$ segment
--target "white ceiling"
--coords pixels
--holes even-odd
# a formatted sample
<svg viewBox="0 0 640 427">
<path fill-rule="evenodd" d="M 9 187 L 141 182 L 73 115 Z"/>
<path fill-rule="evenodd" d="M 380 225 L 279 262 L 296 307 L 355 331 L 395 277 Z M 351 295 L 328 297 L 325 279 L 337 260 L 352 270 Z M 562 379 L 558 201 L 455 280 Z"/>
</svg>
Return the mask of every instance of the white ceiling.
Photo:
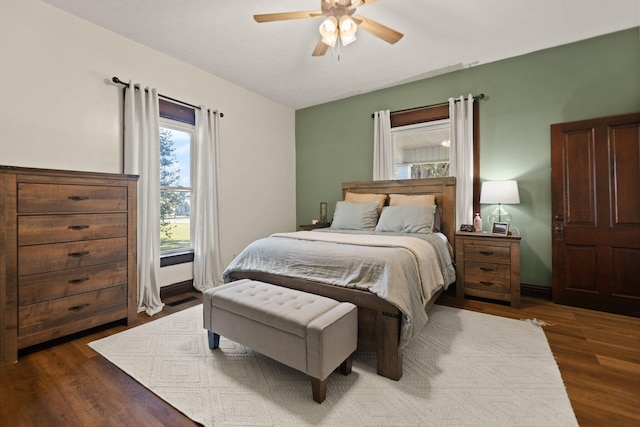
<svg viewBox="0 0 640 427">
<path fill-rule="evenodd" d="M 294 11 L 319 10 L 321 0 L 42 0 L 57 7 L 292 108 L 299 109 L 460 69 L 479 65 L 640 25 L 640 0 L 382 0 L 358 8 L 357 13 L 404 33 L 404 38 L 393 46 L 361 30 L 357 34 L 357 41 L 332 55 L 331 48 L 324 57 L 311 57 L 312 52 L 319 38 L 318 28 L 322 18 L 257 24 L 252 18 L 253 14 Z"/>
</svg>

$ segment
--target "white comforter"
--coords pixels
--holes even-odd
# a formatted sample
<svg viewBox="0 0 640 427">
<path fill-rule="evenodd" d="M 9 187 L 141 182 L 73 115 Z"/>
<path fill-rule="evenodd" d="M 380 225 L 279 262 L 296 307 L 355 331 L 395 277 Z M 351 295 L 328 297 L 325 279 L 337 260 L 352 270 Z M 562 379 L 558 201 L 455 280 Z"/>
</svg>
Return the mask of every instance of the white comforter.
<svg viewBox="0 0 640 427">
<path fill-rule="evenodd" d="M 323 283 L 366 290 L 395 305 L 403 314 L 401 337 L 401 347 L 407 344 L 422 328 L 428 320 L 423 305 L 440 289 L 455 281 L 455 275 L 446 246 L 439 237 L 428 235 L 417 235 L 413 236 L 327 233 L 302 231 L 291 233 L 281 233 L 253 242 L 234 259 L 224 272 L 224 278 L 227 282 L 232 273 L 242 271 L 261 272 L 315 281 Z"/>
</svg>

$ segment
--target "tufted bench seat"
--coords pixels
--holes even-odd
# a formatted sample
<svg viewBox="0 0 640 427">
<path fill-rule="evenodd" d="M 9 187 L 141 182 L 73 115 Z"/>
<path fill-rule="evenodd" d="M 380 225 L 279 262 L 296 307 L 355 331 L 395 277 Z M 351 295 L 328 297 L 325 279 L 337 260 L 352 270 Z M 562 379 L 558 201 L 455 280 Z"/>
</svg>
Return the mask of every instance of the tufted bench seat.
<svg viewBox="0 0 640 427">
<path fill-rule="evenodd" d="M 343 374 L 348 375 L 351 370 L 351 356 L 357 345 L 357 307 L 350 303 L 343 303 L 324 297 L 257 281 L 243 279 L 207 290 L 203 295 L 203 313 L 204 328 L 208 330 L 209 348 L 218 349 L 220 335 L 244 345 L 277 361 L 311 376 L 313 399 L 320 404 L 326 398 L 327 378 L 339 365 Z"/>
</svg>

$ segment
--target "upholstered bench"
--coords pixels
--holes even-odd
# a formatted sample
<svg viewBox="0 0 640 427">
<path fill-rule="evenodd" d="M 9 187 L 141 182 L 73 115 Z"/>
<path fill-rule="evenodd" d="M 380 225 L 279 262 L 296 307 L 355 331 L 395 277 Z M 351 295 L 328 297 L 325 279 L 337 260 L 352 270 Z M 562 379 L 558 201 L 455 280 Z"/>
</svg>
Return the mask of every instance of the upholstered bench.
<svg viewBox="0 0 640 427">
<path fill-rule="evenodd" d="M 311 379 L 313 399 L 319 404 L 326 398 L 327 378 L 339 365 L 343 374 L 348 375 L 351 370 L 351 356 L 357 345 L 357 307 L 350 303 L 343 303 L 324 297 L 261 282 L 244 279 L 207 290 L 203 295 L 203 313 L 204 328 L 208 330 L 209 348 L 218 349 L 220 335 L 246 346 L 279 362 L 307 374 Z"/>
</svg>

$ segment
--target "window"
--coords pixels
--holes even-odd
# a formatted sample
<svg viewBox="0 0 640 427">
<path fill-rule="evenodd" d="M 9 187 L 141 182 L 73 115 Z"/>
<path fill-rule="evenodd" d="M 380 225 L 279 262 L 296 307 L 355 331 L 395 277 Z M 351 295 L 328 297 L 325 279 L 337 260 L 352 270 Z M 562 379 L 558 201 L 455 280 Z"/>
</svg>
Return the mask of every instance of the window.
<svg viewBox="0 0 640 427">
<path fill-rule="evenodd" d="M 193 125 L 178 122 L 166 119 L 161 119 L 160 130 L 160 185 L 161 191 L 160 204 L 160 249 L 162 254 L 180 252 L 192 250 L 190 205 L 191 193 L 191 145 L 194 138 L 195 129 Z"/>
<path fill-rule="evenodd" d="M 449 119 L 449 107 L 448 103 L 440 104 L 393 112 L 391 114 L 391 124 L 392 136 L 395 129 L 411 125 L 425 125 L 439 121 Z M 480 210 L 479 200 L 480 188 L 480 183 L 479 172 L 480 166 L 479 145 L 480 141 L 479 124 L 479 103 L 474 101 L 473 146 L 474 157 L 473 162 L 473 195 L 474 207 L 473 211 L 476 212 Z M 476 98 L 479 99 L 485 98 L 483 93 Z"/>
<path fill-rule="evenodd" d="M 159 98 L 160 126 L 160 141 L 161 145 L 160 162 L 161 178 L 160 235 L 161 267 L 184 263 L 193 262 L 193 255 L 191 213 L 190 209 L 191 191 L 192 147 L 195 142 L 196 135 L 195 126 L 195 111 L 192 107 L 165 99 Z"/>
<path fill-rule="evenodd" d="M 444 119 L 394 127 L 391 131 L 394 156 L 394 179 L 408 179 L 442 177 L 449 176 L 449 153 L 450 123 L 449 119 Z"/>
</svg>

